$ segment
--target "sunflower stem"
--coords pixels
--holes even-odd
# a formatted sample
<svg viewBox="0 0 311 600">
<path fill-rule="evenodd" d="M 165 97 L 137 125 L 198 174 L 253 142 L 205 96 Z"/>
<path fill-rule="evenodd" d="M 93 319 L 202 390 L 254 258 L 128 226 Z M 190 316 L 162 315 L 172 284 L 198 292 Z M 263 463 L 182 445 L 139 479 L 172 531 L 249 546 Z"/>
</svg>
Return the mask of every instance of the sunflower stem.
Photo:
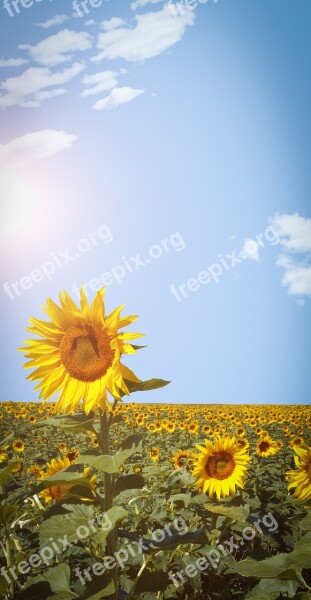
<svg viewBox="0 0 311 600">
<path fill-rule="evenodd" d="M 11 546 L 9 533 L 6 526 L 5 528 L 5 554 L 7 566 L 8 571 L 12 566 L 13 564 Z M 9 584 L 8 591 L 10 598 L 14 598 L 14 583 L 13 581 Z"/>
<path fill-rule="evenodd" d="M 260 491 L 260 487 L 259 485 L 260 479 L 259 474 L 262 462 L 261 456 L 260 458 L 259 456 L 256 469 L 255 480 L 255 495 L 259 498 Z"/>
<path fill-rule="evenodd" d="M 100 430 L 99 443 L 101 451 L 104 455 L 110 455 L 110 437 L 109 439 L 110 426 L 112 421 L 105 411 L 100 413 Z M 113 505 L 113 485 L 114 477 L 108 473 L 104 473 L 104 483 L 105 497 L 104 506 L 105 512 L 109 511 Z M 107 548 L 109 556 L 114 556 L 117 548 L 117 540 L 116 527 L 114 527 L 107 537 Z M 118 571 L 116 565 L 112 571 L 112 575 L 115 587 L 114 593 L 110 596 L 111 600 L 117 600 L 118 596 Z"/>
</svg>

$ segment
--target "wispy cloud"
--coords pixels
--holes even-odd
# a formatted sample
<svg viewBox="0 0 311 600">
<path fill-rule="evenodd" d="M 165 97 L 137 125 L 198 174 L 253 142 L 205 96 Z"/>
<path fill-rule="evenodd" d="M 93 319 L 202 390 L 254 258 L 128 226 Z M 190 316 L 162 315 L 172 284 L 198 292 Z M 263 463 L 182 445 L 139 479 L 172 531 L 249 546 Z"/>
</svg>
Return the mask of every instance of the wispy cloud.
<svg viewBox="0 0 311 600">
<path fill-rule="evenodd" d="M 66 15 L 62 14 L 63 15 L 56 15 L 53 17 L 45 21 L 40 23 L 36 23 L 36 26 L 46 29 L 55 26 L 61 25 L 70 18 Z"/>
<path fill-rule="evenodd" d="M 19 58 L 10 58 L 8 59 L 0 59 L 0 68 L 11 67 L 18 67 L 28 63 L 29 62 L 27 59 Z"/>
<path fill-rule="evenodd" d="M 276 214 L 272 220 L 272 224 L 280 236 L 282 245 L 287 249 L 296 252 L 311 252 L 311 218 L 305 218 L 296 213 L 291 215 L 285 214 Z"/>
<path fill-rule="evenodd" d="M 149 4 L 153 4 L 162 3 L 166 0 L 134 0 L 130 5 L 130 6 L 132 10 L 136 10 L 145 6 Z"/>
<path fill-rule="evenodd" d="M 93 105 L 93 109 L 98 110 L 107 110 L 116 108 L 122 104 L 127 103 L 133 100 L 145 92 L 145 89 L 136 89 L 129 87 L 124 87 L 120 88 L 116 87 L 112 91 L 106 98 L 99 100 Z"/>
<path fill-rule="evenodd" d="M 65 149 L 70 149 L 75 141 L 77 140 L 77 136 L 69 134 L 64 131 L 50 130 L 43 130 L 35 132 L 29 133 L 14 139 L 6 144 L 0 144 L 0 165 L 8 166 L 24 165 L 36 161 L 51 157 Z"/>
<path fill-rule="evenodd" d="M 72 54 L 79 51 L 82 52 L 91 48 L 92 47 L 92 43 L 90 34 L 86 32 L 77 32 L 65 29 L 44 39 L 35 45 L 24 44 L 18 45 L 19 49 L 27 50 L 30 57 L 36 62 L 45 66 L 53 66 L 72 60 Z"/>
<path fill-rule="evenodd" d="M 53 95 L 57 95 L 54 90 L 55 86 L 61 86 L 68 82 L 82 72 L 84 65 L 76 62 L 72 66 L 61 71 L 53 72 L 49 68 L 33 67 L 28 69 L 19 76 L 8 78 L 0 83 L 0 108 L 5 108 L 16 105 L 23 107 L 28 107 L 33 106 L 30 102 L 35 102 L 37 107 L 40 102 L 39 92 L 48 88 L 53 88 Z"/>
<path fill-rule="evenodd" d="M 164 52 L 182 39 L 187 27 L 194 24 L 195 16 L 193 11 L 186 7 L 182 14 L 174 16 L 169 8 L 166 4 L 162 10 L 135 16 L 136 23 L 136 27 L 132 28 L 126 27 L 119 23 L 115 23 L 113 28 L 107 29 L 107 21 L 103 25 L 106 29 L 104 33 L 99 34 L 97 47 L 102 51 L 91 59 L 96 62 L 106 59 L 115 59 L 120 58 L 130 61 L 141 61 L 158 55 Z"/>
<path fill-rule="evenodd" d="M 282 252 L 278 258 L 277 265 L 284 270 L 281 282 L 282 286 L 286 287 L 289 294 L 298 298 L 298 303 L 303 305 L 304 297 L 311 297 L 311 218 L 305 218 L 296 213 L 291 215 L 285 214 L 277 214 L 270 222 L 280 237 L 280 242 L 282 246 Z"/>
<path fill-rule="evenodd" d="M 97 94 L 108 91 L 112 89 L 117 86 L 118 82 L 117 76 L 120 74 L 118 72 L 110 71 L 104 71 L 90 75 L 85 75 L 82 81 L 84 86 L 91 86 L 84 90 L 81 94 L 82 97 L 86 97 L 92 95 Z"/>
<path fill-rule="evenodd" d="M 296 296 L 311 296 L 311 266 L 306 262 L 298 262 L 285 255 L 281 255 L 277 261 L 277 265 L 283 268 L 285 271 L 282 277 L 282 286 L 286 287 L 289 294 Z"/>
<path fill-rule="evenodd" d="M 123 25 L 126 25 L 126 23 L 123 19 L 116 17 L 112 17 L 111 19 L 101 22 L 100 27 L 105 31 L 111 31 Z"/>
</svg>

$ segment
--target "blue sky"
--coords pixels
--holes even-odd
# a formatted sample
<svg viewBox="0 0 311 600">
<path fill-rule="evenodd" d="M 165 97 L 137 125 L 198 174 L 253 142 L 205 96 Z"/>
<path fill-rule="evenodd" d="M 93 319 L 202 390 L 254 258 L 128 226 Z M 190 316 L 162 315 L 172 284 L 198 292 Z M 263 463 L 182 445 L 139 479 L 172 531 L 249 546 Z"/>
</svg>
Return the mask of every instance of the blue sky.
<svg viewBox="0 0 311 600">
<path fill-rule="evenodd" d="M 66 289 L 75 296 L 76 287 L 87 283 L 91 299 L 99 280 L 107 284 L 106 303 L 109 310 L 124 302 L 125 313 L 141 315 L 135 330 L 145 332 L 147 348 L 126 362 L 143 379 L 157 376 L 173 381 L 167 388 L 132 398 L 139 402 L 251 403 L 306 404 L 310 397 L 310 380 L 307 375 L 310 352 L 311 240 L 310 183 L 310 74 L 311 50 L 309 30 L 310 0 L 220 0 L 177 5 L 161 1 L 104 1 L 97 9 L 88 5 L 89 14 L 75 17 L 71 1 L 35 1 L 28 7 L 0 2 L 0 183 L 5 215 L 1 225 L 2 286 L 1 302 L 4 319 L 2 337 L 2 400 L 30 401 L 39 398 L 22 367 L 24 360 L 16 349 L 26 337 L 24 328 L 30 316 L 45 318 L 41 308 L 48 296 L 57 300 L 59 290 Z"/>
</svg>

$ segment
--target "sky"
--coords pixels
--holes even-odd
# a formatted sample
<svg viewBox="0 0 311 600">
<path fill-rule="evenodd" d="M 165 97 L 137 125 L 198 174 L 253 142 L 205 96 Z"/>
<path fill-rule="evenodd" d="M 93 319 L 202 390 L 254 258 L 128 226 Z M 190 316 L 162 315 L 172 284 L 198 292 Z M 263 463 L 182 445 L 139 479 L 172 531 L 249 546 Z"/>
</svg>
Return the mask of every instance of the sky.
<svg viewBox="0 0 311 600">
<path fill-rule="evenodd" d="M 170 2 L 159 0 L 90 0 L 86 3 L 56 0 L 0 0 L 0 189 L 3 212 L 1 221 L 2 401 L 37 401 L 38 393 L 27 379 L 23 356 L 17 349 L 27 337 L 25 328 L 31 315 L 45 320 L 43 308 L 49 296 L 57 302 L 59 290 L 67 290 L 75 300 L 82 284 L 91 301 L 98 287 L 105 286 L 107 310 L 124 303 L 124 314 L 139 314 L 134 330 L 145 333 L 147 348 L 123 360 L 143 381 L 156 376 L 172 382 L 160 390 L 132 395 L 136 402 L 255 404 L 309 404 L 311 381 L 310 377 L 311 218 L 310 193 L 311 87 L 310 83 L 311 49 L 309 30 L 311 7 L 310 0 L 233 0 Z"/>
</svg>

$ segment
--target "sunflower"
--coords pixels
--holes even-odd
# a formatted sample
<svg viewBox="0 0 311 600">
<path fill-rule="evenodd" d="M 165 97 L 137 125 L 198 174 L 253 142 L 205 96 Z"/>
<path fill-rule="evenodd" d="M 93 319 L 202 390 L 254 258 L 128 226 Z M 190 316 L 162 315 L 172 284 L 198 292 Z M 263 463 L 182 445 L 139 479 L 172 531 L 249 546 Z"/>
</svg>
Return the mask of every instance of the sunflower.
<svg viewBox="0 0 311 600">
<path fill-rule="evenodd" d="M 122 354 L 136 354 L 134 346 L 129 342 L 143 334 L 119 332 L 119 329 L 128 326 L 136 320 L 136 316 L 120 317 L 123 306 L 116 308 L 110 315 L 106 317 L 103 297 L 105 289 L 97 293 L 92 304 L 89 306 L 84 290 L 81 288 L 80 310 L 67 292 L 60 293 L 61 308 L 49 298 L 45 310 L 51 321 L 38 320 L 34 318 L 30 319 L 31 326 L 26 329 L 40 338 L 26 340 L 27 346 L 20 348 L 30 360 L 23 366 L 36 369 L 27 377 L 31 380 L 41 380 L 35 389 L 41 388 L 40 398 L 47 399 L 61 390 L 55 409 L 58 412 L 73 413 L 82 399 L 84 411 L 88 414 L 98 406 L 104 410 L 107 402 L 107 392 L 119 400 L 123 394 L 129 395 L 129 390 L 125 381 L 136 382 L 140 381 L 132 371 L 120 362 Z"/>
<path fill-rule="evenodd" d="M 28 472 L 34 475 L 38 478 L 41 476 L 42 472 L 41 467 L 37 464 L 35 464 L 28 468 Z"/>
<path fill-rule="evenodd" d="M 244 450 L 247 451 L 249 450 L 249 444 L 248 440 L 244 437 L 242 438 L 240 437 L 236 439 L 237 444 L 239 448 Z"/>
<path fill-rule="evenodd" d="M 175 469 L 178 469 L 184 466 L 186 466 L 193 456 L 192 452 L 188 450 L 178 450 L 174 455 L 171 460 Z"/>
<path fill-rule="evenodd" d="M 290 444 L 291 448 L 294 448 L 294 446 L 305 446 L 305 445 L 304 441 L 302 437 L 298 437 L 296 436 L 290 441 L 289 446 Z"/>
<path fill-rule="evenodd" d="M 173 433 L 175 430 L 176 426 L 174 422 L 170 421 L 170 423 L 169 421 L 166 427 L 166 431 L 169 433 Z"/>
<path fill-rule="evenodd" d="M 294 459 L 297 469 L 286 472 L 286 478 L 289 483 L 288 489 L 295 488 L 294 497 L 304 500 L 311 500 L 311 446 L 306 447 L 296 446 L 294 448 L 295 454 Z"/>
<path fill-rule="evenodd" d="M 0 447 L 0 463 L 1 463 L 7 460 L 8 456 L 8 453 L 7 455 L 6 451 L 9 447 L 8 445 L 6 446 Z"/>
<path fill-rule="evenodd" d="M 66 456 L 71 464 L 75 462 L 76 459 L 79 455 L 79 451 L 74 449 L 72 449 L 66 453 Z"/>
<path fill-rule="evenodd" d="M 236 490 L 236 486 L 244 488 L 244 480 L 247 473 L 247 464 L 251 459 L 244 449 L 240 449 L 234 437 L 218 437 L 213 443 L 205 439 L 205 447 L 201 446 L 197 446 L 201 453 L 195 457 L 193 474 L 197 479 L 196 486 L 211 497 L 216 496 L 218 500 L 222 497 L 234 494 Z"/>
<path fill-rule="evenodd" d="M 256 453 L 260 458 L 264 458 L 273 456 L 280 450 L 280 446 L 278 442 L 274 441 L 270 438 L 266 436 L 261 438 L 260 438 L 256 445 Z"/>
<path fill-rule="evenodd" d="M 151 460 L 155 461 L 159 460 L 160 456 L 160 451 L 158 447 L 153 447 L 149 449 L 149 455 L 151 459 Z"/>
<path fill-rule="evenodd" d="M 187 428 L 188 432 L 194 434 L 194 435 L 198 435 L 199 433 L 199 425 L 197 421 L 192 421 L 188 426 Z"/>
<path fill-rule="evenodd" d="M 14 451 L 19 453 L 23 453 L 25 449 L 25 446 L 23 441 L 19 439 L 13 441 L 12 447 Z"/>
<path fill-rule="evenodd" d="M 46 503 L 48 503 L 54 500 L 58 501 L 63 499 L 70 490 L 72 488 L 77 484 L 73 483 L 67 483 L 56 485 L 46 489 L 42 490 L 38 495 L 40 498 L 44 498 Z M 41 472 L 40 476 L 38 478 L 39 481 L 43 481 L 47 478 L 67 468 L 72 464 L 68 458 L 64 457 L 63 459 L 59 458 L 55 459 L 52 459 L 50 463 L 47 463 L 46 470 Z M 94 489 L 95 487 L 96 479 L 93 475 L 89 480 L 91 488 Z M 89 472 L 89 468 L 84 468 L 84 475 L 86 478 Z"/>
</svg>

